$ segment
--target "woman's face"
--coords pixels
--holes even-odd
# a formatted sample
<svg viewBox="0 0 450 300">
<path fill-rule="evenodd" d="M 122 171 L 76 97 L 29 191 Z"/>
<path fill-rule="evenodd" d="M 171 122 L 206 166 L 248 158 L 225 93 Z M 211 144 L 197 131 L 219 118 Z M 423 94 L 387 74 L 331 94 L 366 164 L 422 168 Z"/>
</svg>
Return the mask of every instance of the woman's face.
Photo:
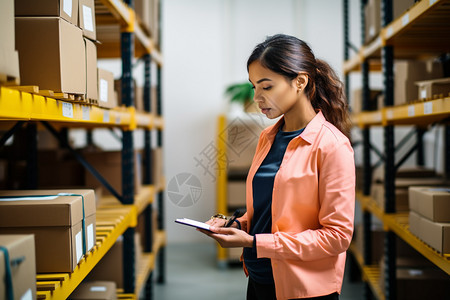
<svg viewBox="0 0 450 300">
<path fill-rule="evenodd" d="M 288 80 L 283 76 L 268 69 L 262 66 L 259 61 L 255 61 L 249 65 L 249 79 L 254 88 L 254 100 L 258 105 L 262 112 L 264 114 L 270 119 L 276 118 L 286 113 L 297 103 L 298 99 L 296 80 Z"/>
</svg>

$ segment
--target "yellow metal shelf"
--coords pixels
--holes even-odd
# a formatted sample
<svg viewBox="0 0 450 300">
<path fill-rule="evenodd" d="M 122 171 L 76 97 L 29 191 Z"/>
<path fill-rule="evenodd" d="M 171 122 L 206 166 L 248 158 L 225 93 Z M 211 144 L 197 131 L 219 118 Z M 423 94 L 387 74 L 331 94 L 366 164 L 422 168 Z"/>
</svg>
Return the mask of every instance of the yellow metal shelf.
<svg viewBox="0 0 450 300">
<path fill-rule="evenodd" d="M 393 107 L 385 108 L 384 111 L 383 125 L 397 124 L 399 125 L 404 124 L 412 125 L 429 124 L 450 117 L 450 97 L 428 101 L 420 102 L 412 104 Z"/>
<path fill-rule="evenodd" d="M 151 253 L 145 253 L 141 255 L 141 259 L 137 267 L 136 275 L 136 298 L 139 299 L 139 296 L 151 272 L 155 269 L 155 265 L 156 257 L 159 251 L 162 247 L 166 245 L 166 235 L 164 231 L 158 231 L 155 237 L 153 244 L 153 248 Z"/>
<path fill-rule="evenodd" d="M 361 204 L 364 210 L 367 210 L 381 220 L 386 230 L 391 230 L 399 237 L 424 256 L 438 267 L 450 275 L 450 255 L 442 255 L 422 241 L 409 231 L 409 212 L 404 213 L 386 214 L 382 210 L 371 197 L 362 195 L 362 193 L 358 192 L 356 198 Z"/>
<path fill-rule="evenodd" d="M 360 70 L 360 66 L 363 61 L 367 59 L 375 59 L 379 61 L 381 56 L 381 48 L 386 45 L 390 45 L 394 46 L 394 58 L 416 58 L 437 55 L 450 51 L 450 18 L 448 17 L 450 12 L 450 0 L 423 0 L 418 2 L 406 12 L 387 26 L 381 29 L 379 36 L 373 41 L 361 47 L 358 53 L 348 60 L 344 62 L 344 73 Z"/>
<path fill-rule="evenodd" d="M 223 214 L 227 214 L 227 171 L 227 162 L 222 159 L 218 159 L 217 162 L 218 165 L 217 170 L 216 201 L 217 205 L 217 212 Z M 226 141 L 222 138 L 220 138 L 223 132 L 226 132 L 226 116 L 221 114 L 218 118 L 217 131 L 217 152 L 222 154 L 226 156 L 227 151 Z M 217 258 L 220 264 L 224 263 L 227 258 L 227 249 L 217 246 Z"/>
<path fill-rule="evenodd" d="M 378 111 L 366 111 L 353 115 L 352 118 L 354 124 L 362 128 L 363 127 L 372 126 L 383 125 L 384 113 L 383 109 Z"/>
<path fill-rule="evenodd" d="M 140 188 L 139 193 L 135 195 L 134 204 L 136 208 L 138 216 L 145 208 L 146 208 L 148 204 L 153 203 L 154 200 L 157 192 L 158 192 L 153 185 L 145 185 L 141 187 Z M 119 205 L 121 204 L 118 199 L 111 195 L 106 196 L 102 197 L 101 201 L 101 205 Z"/>
<path fill-rule="evenodd" d="M 114 244 L 118 237 L 124 233 L 127 228 L 136 226 L 137 218 L 137 211 L 135 206 L 114 205 L 116 206 L 102 206 L 97 210 L 96 221 L 96 244 L 91 252 L 83 258 L 76 268 L 73 273 L 51 274 L 37 274 L 37 285 L 38 286 L 37 299 L 67 299 L 69 296 Z"/>
<path fill-rule="evenodd" d="M 354 124 L 362 128 L 370 126 L 403 125 L 425 125 L 440 121 L 449 117 L 450 115 L 450 97 L 440 99 L 432 100 L 397 106 L 384 108 L 377 111 L 363 112 L 353 115 L 352 117 Z"/>
<path fill-rule="evenodd" d="M 445 272 L 450 275 L 450 255 L 442 255 L 419 239 L 409 231 L 409 213 L 386 215 L 384 219 L 384 222 L 394 233 L 405 241 L 429 260 Z"/>
<path fill-rule="evenodd" d="M 385 298 L 384 293 L 381 288 L 379 282 L 380 284 L 380 277 L 381 275 L 379 266 L 372 265 L 370 266 L 365 266 L 362 268 L 363 278 L 364 281 L 368 282 L 369 285 L 373 293 L 378 300 L 384 300 Z"/>
<path fill-rule="evenodd" d="M 98 53 L 99 57 L 120 57 L 120 45 L 118 44 L 120 41 L 120 31 L 133 32 L 135 33 L 137 43 L 135 48 L 138 56 L 141 56 L 145 53 L 152 53 L 152 59 L 160 65 L 164 64 L 163 63 L 162 55 L 155 45 L 151 37 L 147 34 L 147 30 L 140 25 L 136 18 L 134 10 L 128 7 L 128 5 L 121 0 L 96 0 L 96 18 L 98 31 L 101 31 L 101 26 L 107 26 L 109 31 L 112 31 L 111 35 L 114 36 L 116 41 L 111 42 L 101 40 L 102 44 L 98 46 Z"/>
<path fill-rule="evenodd" d="M 379 284 L 380 280 L 380 270 L 379 266 L 373 265 L 368 266 L 364 265 L 363 257 L 354 244 L 350 244 L 349 250 L 353 255 L 355 257 L 359 267 L 360 267 L 362 274 L 363 280 L 368 283 L 373 293 L 378 300 L 384 300 L 385 298 L 384 294 Z"/>
<path fill-rule="evenodd" d="M 98 107 L 89 105 L 63 101 L 40 95 L 20 91 L 11 87 L 0 87 L 0 120 L 7 121 L 15 120 L 44 121 L 56 122 L 78 127 L 120 127 L 126 129 L 135 129 L 136 127 L 149 129 L 156 128 L 161 129 L 163 126 L 163 119 L 152 114 L 143 112 L 136 112 L 133 107 L 126 108 L 122 107 L 111 109 L 105 109 Z"/>
</svg>

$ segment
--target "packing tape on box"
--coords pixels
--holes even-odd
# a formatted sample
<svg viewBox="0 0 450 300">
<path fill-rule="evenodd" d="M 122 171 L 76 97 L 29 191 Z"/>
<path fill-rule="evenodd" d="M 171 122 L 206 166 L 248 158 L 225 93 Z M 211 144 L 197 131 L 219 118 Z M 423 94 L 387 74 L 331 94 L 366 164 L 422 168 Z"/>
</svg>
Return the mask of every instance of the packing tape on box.
<svg viewBox="0 0 450 300">
<path fill-rule="evenodd" d="M 74 196 L 81 197 L 82 199 L 82 238 L 83 254 L 87 254 L 87 243 L 85 217 L 85 213 L 84 196 L 80 194 L 66 193 L 59 193 L 55 195 L 38 195 L 16 196 L 0 196 L 0 201 L 16 201 L 47 200 L 51 200 L 55 199 L 59 196 Z M 78 261 L 80 260 L 77 257 Z"/>
<path fill-rule="evenodd" d="M 0 251 L 2 251 L 4 255 L 5 265 L 5 279 L 7 300 L 14 300 L 14 296 L 12 278 L 12 274 L 11 267 L 14 267 L 18 265 L 25 260 L 25 257 L 23 256 L 10 260 L 8 250 L 5 246 L 0 246 Z"/>
<path fill-rule="evenodd" d="M 12 282 L 12 277 L 10 264 L 8 251 L 6 247 L 0 246 L 0 251 L 4 252 L 5 268 L 5 280 L 7 299 L 9 300 L 13 300 L 14 298 Z"/>
</svg>

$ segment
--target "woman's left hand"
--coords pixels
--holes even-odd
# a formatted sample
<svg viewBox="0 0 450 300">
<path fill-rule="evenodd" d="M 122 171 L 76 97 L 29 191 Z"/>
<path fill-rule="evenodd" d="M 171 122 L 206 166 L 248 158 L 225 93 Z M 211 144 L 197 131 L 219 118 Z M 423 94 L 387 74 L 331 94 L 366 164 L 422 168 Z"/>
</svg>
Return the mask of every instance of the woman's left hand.
<svg viewBox="0 0 450 300">
<path fill-rule="evenodd" d="M 247 247 L 251 248 L 253 245 L 253 236 L 249 235 L 244 231 L 236 228 L 224 227 L 217 227 L 211 226 L 209 231 L 200 229 L 196 229 L 203 233 L 213 238 L 224 248 L 243 247 Z"/>
</svg>

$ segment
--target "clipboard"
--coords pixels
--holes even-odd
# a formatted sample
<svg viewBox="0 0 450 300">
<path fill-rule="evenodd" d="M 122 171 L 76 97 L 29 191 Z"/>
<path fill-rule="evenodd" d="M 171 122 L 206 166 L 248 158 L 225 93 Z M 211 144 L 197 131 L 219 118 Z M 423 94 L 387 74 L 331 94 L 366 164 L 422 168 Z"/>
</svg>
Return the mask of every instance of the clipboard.
<svg viewBox="0 0 450 300">
<path fill-rule="evenodd" d="M 175 222 L 180 224 L 189 226 L 205 230 L 210 231 L 210 227 L 208 224 L 194 220 L 186 218 L 182 218 L 180 219 L 176 219 Z"/>
</svg>

